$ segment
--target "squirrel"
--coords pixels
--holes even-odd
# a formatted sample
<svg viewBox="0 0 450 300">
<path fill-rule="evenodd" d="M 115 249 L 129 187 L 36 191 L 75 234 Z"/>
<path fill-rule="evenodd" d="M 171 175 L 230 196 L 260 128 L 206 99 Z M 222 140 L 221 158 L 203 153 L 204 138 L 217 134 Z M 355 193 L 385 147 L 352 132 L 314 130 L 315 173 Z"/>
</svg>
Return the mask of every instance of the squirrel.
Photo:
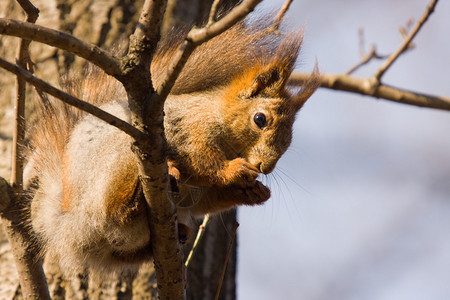
<svg viewBox="0 0 450 300">
<path fill-rule="evenodd" d="M 176 202 L 180 232 L 186 232 L 184 226 L 189 227 L 192 217 L 199 217 L 207 213 L 218 213 L 240 205 L 260 205 L 269 199 L 271 191 L 256 178 L 261 174 L 269 174 L 291 143 L 292 129 L 296 114 L 317 88 L 319 83 L 317 67 L 307 82 L 298 91 L 287 88 L 288 79 L 293 70 L 302 42 L 302 31 L 276 34 L 256 22 L 250 22 L 243 20 L 218 36 L 196 48 L 188 60 L 165 103 L 165 135 L 168 146 L 168 168 L 173 188 L 170 196 Z M 43 254 L 48 252 L 57 257 L 63 272 L 75 271 L 81 265 L 102 271 L 135 270 L 141 263 L 151 259 L 150 235 L 146 211 L 146 205 L 139 179 L 137 160 L 131 149 L 134 140 L 125 133 L 95 117 L 55 101 L 42 110 L 42 116 L 30 134 L 30 149 L 24 174 L 25 189 L 29 190 L 31 199 L 30 212 L 31 226 Z M 84 80 L 72 82 L 67 90 L 126 121 L 131 122 L 125 91 L 119 83 L 106 75 L 93 73 Z M 157 86 L 162 79 L 167 65 L 180 46 L 181 34 L 169 34 L 159 45 L 151 66 L 153 85 Z"/>
</svg>

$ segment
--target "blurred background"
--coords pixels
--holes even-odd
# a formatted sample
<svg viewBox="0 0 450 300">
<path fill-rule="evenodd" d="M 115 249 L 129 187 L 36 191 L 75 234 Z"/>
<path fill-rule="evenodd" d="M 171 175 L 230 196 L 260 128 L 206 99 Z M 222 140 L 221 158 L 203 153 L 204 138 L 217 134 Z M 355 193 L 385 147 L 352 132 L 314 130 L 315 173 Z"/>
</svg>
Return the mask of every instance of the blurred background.
<svg viewBox="0 0 450 300">
<path fill-rule="evenodd" d="M 272 198 L 263 207 L 239 208 L 238 298 L 246 300 L 300 299 L 313 300 L 420 300 L 450 300 L 450 112 L 415 107 L 337 91 L 319 89 L 299 113 L 295 126 L 293 144 L 280 161 L 274 173 L 261 179 L 272 188 Z M 322 73 L 343 73 L 360 61 L 358 29 L 364 29 L 366 52 L 375 43 L 379 54 L 391 54 L 403 41 L 398 29 L 412 17 L 416 22 L 425 10 L 429 0 L 345 0 L 337 1 L 327 0 L 307 1 L 295 0 L 284 19 L 294 28 L 305 26 L 305 38 L 297 70 L 311 71 L 317 58 Z M 383 83 L 420 92 L 450 97 L 450 1 L 441 0 L 428 21 L 414 40 L 416 47 L 399 58 L 383 77 Z M 129 7 L 143 1 L 66 1 L 34 0 L 35 4 L 41 9 L 40 24 L 67 31 L 107 48 L 117 39 L 117 31 L 127 37 L 137 17 Z M 6 86 L 14 83 L 14 76 L 0 76 L 0 176 L 9 177 L 10 157 L 10 135 L 12 131 L 12 90 Z M 77 71 L 77 59 L 48 47 L 31 49 L 41 77 L 55 81 L 69 66 Z M 6 238 L 0 235 L 0 298 L 12 299 L 17 287 L 17 278 Z M 12 17 L 21 11 L 13 0 L 0 0 L 0 16 Z M 12 38 L 1 38 L 0 56 L 13 59 L 16 47 Z M 259 14 L 278 10 L 285 0 L 265 0 L 258 8 Z M 375 61 L 355 72 L 355 76 L 369 77 L 382 63 Z M 113 25 L 107 36 L 100 35 L 103 23 Z M 9 283 L 2 291 L 2 283 Z"/>
<path fill-rule="evenodd" d="M 274 173 L 262 179 L 272 188 L 272 199 L 262 207 L 239 208 L 238 299 L 286 299 L 375 299 L 379 300 L 450 299 L 450 112 L 415 107 L 337 91 L 320 89 L 301 110 L 295 125 L 293 144 L 278 164 Z M 417 22 L 430 1 L 419 0 L 343 1 L 320 0 L 316 1 L 294 1 L 286 17 L 291 26 L 297 28 L 305 25 L 306 33 L 298 70 L 311 71 L 317 57 L 321 73 L 343 73 L 360 61 L 358 29 L 363 28 L 367 52 L 373 42 L 379 54 L 390 54 L 400 46 L 402 39 L 398 29 L 412 17 Z M 414 41 L 416 47 L 400 57 L 383 78 L 384 83 L 411 90 L 450 97 L 450 1 L 441 1 Z M 381 61 L 375 61 L 356 72 L 354 76 L 369 77 L 380 65 Z M 258 11 L 272 11 L 280 8 L 284 1 L 265 1 Z"/>
</svg>

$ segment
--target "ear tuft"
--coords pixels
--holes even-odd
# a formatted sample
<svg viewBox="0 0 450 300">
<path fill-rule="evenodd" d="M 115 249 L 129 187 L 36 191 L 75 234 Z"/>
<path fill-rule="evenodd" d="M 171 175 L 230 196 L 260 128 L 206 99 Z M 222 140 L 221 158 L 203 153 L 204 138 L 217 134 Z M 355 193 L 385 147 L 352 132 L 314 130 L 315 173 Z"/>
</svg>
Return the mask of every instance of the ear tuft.
<svg viewBox="0 0 450 300">
<path fill-rule="evenodd" d="M 270 57 L 266 57 L 267 61 L 262 61 L 261 64 L 262 68 L 257 72 L 249 89 L 243 92 L 243 95 L 251 97 L 259 95 L 266 97 L 282 97 L 285 92 L 285 85 L 294 67 L 301 45 L 303 37 L 303 31 L 299 31 L 297 32 L 293 32 L 285 36 L 274 53 L 270 54 Z"/>
<path fill-rule="evenodd" d="M 292 97 L 292 102 L 293 100 L 296 110 L 298 111 L 310 97 L 316 90 L 320 85 L 321 81 L 317 61 L 316 62 L 313 71 L 307 80 L 302 85 L 300 90 L 297 94 Z"/>
</svg>

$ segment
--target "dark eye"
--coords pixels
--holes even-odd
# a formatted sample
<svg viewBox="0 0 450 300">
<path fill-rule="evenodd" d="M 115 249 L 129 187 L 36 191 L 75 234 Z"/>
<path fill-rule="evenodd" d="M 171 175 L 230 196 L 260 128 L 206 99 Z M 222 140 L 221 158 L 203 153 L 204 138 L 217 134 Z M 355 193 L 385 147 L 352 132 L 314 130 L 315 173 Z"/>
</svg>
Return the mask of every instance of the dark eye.
<svg viewBox="0 0 450 300">
<path fill-rule="evenodd" d="M 265 127 L 267 122 L 266 117 L 263 113 L 256 113 L 254 117 L 254 121 L 257 126 L 262 129 L 264 127 Z"/>
</svg>

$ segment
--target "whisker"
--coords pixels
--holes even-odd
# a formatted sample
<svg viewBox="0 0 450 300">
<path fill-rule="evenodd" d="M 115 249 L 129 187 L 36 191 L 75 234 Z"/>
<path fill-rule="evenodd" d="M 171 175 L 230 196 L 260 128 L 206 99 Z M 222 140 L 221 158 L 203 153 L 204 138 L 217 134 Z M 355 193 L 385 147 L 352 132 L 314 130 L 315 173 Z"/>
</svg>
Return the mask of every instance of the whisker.
<svg viewBox="0 0 450 300">
<path fill-rule="evenodd" d="M 274 179 L 276 180 L 277 184 L 279 187 L 280 192 L 283 193 L 284 193 L 284 190 L 286 190 L 288 192 L 291 199 L 293 198 L 292 195 L 292 193 L 288 185 L 281 175 L 278 174 L 278 170 L 275 170 L 274 174 Z M 279 182 L 281 181 L 284 187 L 285 188 L 281 187 L 280 183 Z M 283 175 L 285 174 L 281 172 Z M 284 194 L 283 195 L 283 199 L 284 198 Z"/>
<path fill-rule="evenodd" d="M 311 195 L 311 192 L 305 188 L 305 187 L 301 185 L 294 179 L 285 171 L 281 168 L 277 168 L 277 170 L 285 176 L 294 184 L 299 188 L 303 190 L 305 192 Z"/>
<path fill-rule="evenodd" d="M 295 147 L 291 145 L 287 150 L 286 153 L 292 153 L 297 154 L 295 155 L 299 157 L 301 156 L 305 156 L 306 154 L 307 158 L 309 156 L 308 152 L 304 149 L 303 148 Z"/>
<path fill-rule="evenodd" d="M 282 199 L 285 206 L 288 210 L 287 200 L 286 199 L 285 192 L 287 192 L 289 196 L 289 200 L 290 199 L 292 203 L 294 198 L 291 191 L 289 187 L 283 178 L 283 177 L 278 174 L 278 172 L 274 172 L 274 178 L 277 182 L 279 188 L 280 198 Z M 280 183 L 281 181 L 282 185 Z"/>
<path fill-rule="evenodd" d="M 276 179 L 282 182 L 285 188 L 281 188 L 282 192 L 286 191 L 289 195 L 289 198 L 294 207 L 297 216 L 301 218 L 302 214 L 297 205 L 297 201 L 287 183 L 284 179 L 280 174 L 284 175 L 285 176 L 295 183 L 303 190 L 305 190 L 305 189 L 296 183 L 293 179 L 288 176 L 286 172 L 279 168 L 277 168 L 274 173 Z M 288 204 L 286 200 L 286 196 L 285 198 L 283 193 L 283 200 L 285 207 L 287 210 L 290 218 L 293 219 L 291 213 L 291 208 Z"/>
<path fill-rule="evenodd" d="M 233 208 L 232 210 L 224 212 L 222 212 L 218 214 L 216 214 L 220 220 L 221 223 L 226 233 L 228 238 L 231 238 L 233 234 L 227 226 L 224 219 L 224 214 L 228 214 L 234 212 L 232 211 L 236 211 L 236 208 Z"/>
<path fill-rule="evenodd" d="M 272 188 L 274 185 L 272 181 L 273 178 L 275 181 L 275 185 L 278 185 L 277 181 L 276 183 L 276 178 L 273 177 L 271 172 L 271 174 L 265 175 L 263 177 L 263 184 L 267 186 L 271 191 L 273 194 L 273 190 Z M 272 224 L 274 219 L 274 210 L 276 202 L 272 201 L 270 201 L 269 204 L 270 205 L 272 209 L 270 209 L 270 224 Z M 274 196 L 272 193 L 271 198 L 274 198 Z M 279 188 L 278 191 L 279 193 Z"/>
</svg>

